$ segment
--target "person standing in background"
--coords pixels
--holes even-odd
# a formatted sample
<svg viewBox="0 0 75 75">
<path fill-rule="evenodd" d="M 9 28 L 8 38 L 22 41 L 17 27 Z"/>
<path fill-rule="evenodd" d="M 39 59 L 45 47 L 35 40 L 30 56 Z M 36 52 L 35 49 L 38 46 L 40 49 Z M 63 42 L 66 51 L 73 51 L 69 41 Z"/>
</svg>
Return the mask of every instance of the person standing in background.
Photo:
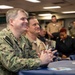
<svg viewBox="0 0 75 75">
<path fill-rule="evenodd" d="M 51 22 L 47 25 L 47 31 L 49 38 L 52 38 L 50 39 L 54 40 L 59 36 L 59 32 L 62 27 L 63 27 L 62 23 L 58 22 L 56 16 L 54 14 L 51 18 Z"/>
<path fill-rule="evenodd" d="M 73 37 L 75 38 L 75 19 L 69 27 L 68 26 L 69 32 L 69 34 Z"/>
</svg>

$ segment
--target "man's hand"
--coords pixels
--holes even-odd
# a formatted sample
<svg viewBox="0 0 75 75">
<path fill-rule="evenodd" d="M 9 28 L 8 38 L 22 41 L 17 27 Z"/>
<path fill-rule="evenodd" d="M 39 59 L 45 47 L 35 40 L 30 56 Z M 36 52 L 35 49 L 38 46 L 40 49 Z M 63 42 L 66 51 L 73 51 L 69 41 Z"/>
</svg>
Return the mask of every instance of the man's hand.
<svg viewBox="0 0 75 75">
<path fill-rule="evenodd" d="M 66 55 L 62 55 L 62 59 L 66 59 L 68 57 Z"/>
<path fill-rule="evenodd" d="M 49 59 L 51 59 L 49 54 L 47 52 L 43 51 L 42 51 L 40 55 L 41 65 L 50 63 L 51 60 Z"/>
<path fill-rule="evenodd" d="M 50 50 L 44 50 L 49 54 L 50 58 L 50 61 L 53 61 L 53 58 L 55 58 L 54 54 L 56 54 L 54 53 L 58 51 L 56 50 L 52 51 L 52 48 L 48 49 Z"/>
<path fill-rule="evenodd" d="M 58 50 L 52 51 L 51 52 L 51 48 L 50 50 L 43 50 L 40 55 L 40 59 L 42 62 L 42 64 L 47 64 L 51 62 L 52 61 L 53 61 L 54 56 L 55 58 L 54 53 Z"/>
</svg>

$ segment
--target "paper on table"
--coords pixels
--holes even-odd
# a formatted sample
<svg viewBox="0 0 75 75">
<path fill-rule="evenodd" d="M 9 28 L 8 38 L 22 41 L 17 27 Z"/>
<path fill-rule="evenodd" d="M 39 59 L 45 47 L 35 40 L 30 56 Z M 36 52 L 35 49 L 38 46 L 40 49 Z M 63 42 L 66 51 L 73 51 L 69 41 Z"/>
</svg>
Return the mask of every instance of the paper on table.
<svg viewBox="0 0 75 75">
<path fill-rule="evenodd" d="M 72 64 L 75 64 L 75 61 L 73 61 Z"/>
<path fill-rule="evenodd" d="M 66 71 L 73 70 L 71 68 L 63 67 L 59 67 L 55 68 L 48 68 L 48 70 L 60 71 Z"/>
</svg>

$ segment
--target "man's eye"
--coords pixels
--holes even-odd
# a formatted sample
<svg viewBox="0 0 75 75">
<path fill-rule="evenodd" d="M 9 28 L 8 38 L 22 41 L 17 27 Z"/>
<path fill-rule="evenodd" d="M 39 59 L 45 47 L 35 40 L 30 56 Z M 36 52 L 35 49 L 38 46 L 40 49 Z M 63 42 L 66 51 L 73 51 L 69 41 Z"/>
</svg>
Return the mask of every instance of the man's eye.
<svg viewBox="0 0 75 75">
<path fill-rule="evenodd" d="M 27 20 L 27 18 L 21 18 L 21 20 Z"/>
<path fill-rule="evenodd" d="M 24 18 L 21 18 L 21 20 L 24 20 Z"/>
<path fill-rule="evenodd" d="M 35 26 L 40 24 L 35 23 L 37 24 L 32 24 Z"/>
<path fill-rule="evenodd" d="M 35 27 L 37 24 L 34 24 Z"/>
</svg>

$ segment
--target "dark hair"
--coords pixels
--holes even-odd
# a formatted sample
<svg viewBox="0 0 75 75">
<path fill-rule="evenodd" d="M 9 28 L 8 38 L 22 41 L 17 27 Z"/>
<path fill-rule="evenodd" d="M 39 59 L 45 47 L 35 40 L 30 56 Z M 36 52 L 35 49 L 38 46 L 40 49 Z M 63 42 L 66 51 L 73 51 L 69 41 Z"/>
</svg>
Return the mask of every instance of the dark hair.
<svg viewBox="0 0 75 75">
<path fill-rule="evenodd" d="M 59 32 L 61 33 L 62 32 L 67 32 L 66 28 L 62 28 L 62 30 L 61 28 Z"/>
<path fill-rule="evenodd" d="M 29 21 L 32 19 L 38 19 L 34 16 L 29 16 L 27 20 L 28 20 L 28 24 L 28 26 L 30 22 Z"/>
<path fill-rule="evenodd" d="M 52 18 L 57 16 L 53 15 L 52 14 Z"/>
<path fill-rule="evenodd" d="M 34 13 L 29 13 L 29 16 L 36 16 L 36 14 Z"/>
<path fill-rule="evenodd" d="M 30 19 L 35 19 L 37 17 L 33 16 L 29 16 L 27 20 L 28 20 L 28 23 Z"/>
</svg>

